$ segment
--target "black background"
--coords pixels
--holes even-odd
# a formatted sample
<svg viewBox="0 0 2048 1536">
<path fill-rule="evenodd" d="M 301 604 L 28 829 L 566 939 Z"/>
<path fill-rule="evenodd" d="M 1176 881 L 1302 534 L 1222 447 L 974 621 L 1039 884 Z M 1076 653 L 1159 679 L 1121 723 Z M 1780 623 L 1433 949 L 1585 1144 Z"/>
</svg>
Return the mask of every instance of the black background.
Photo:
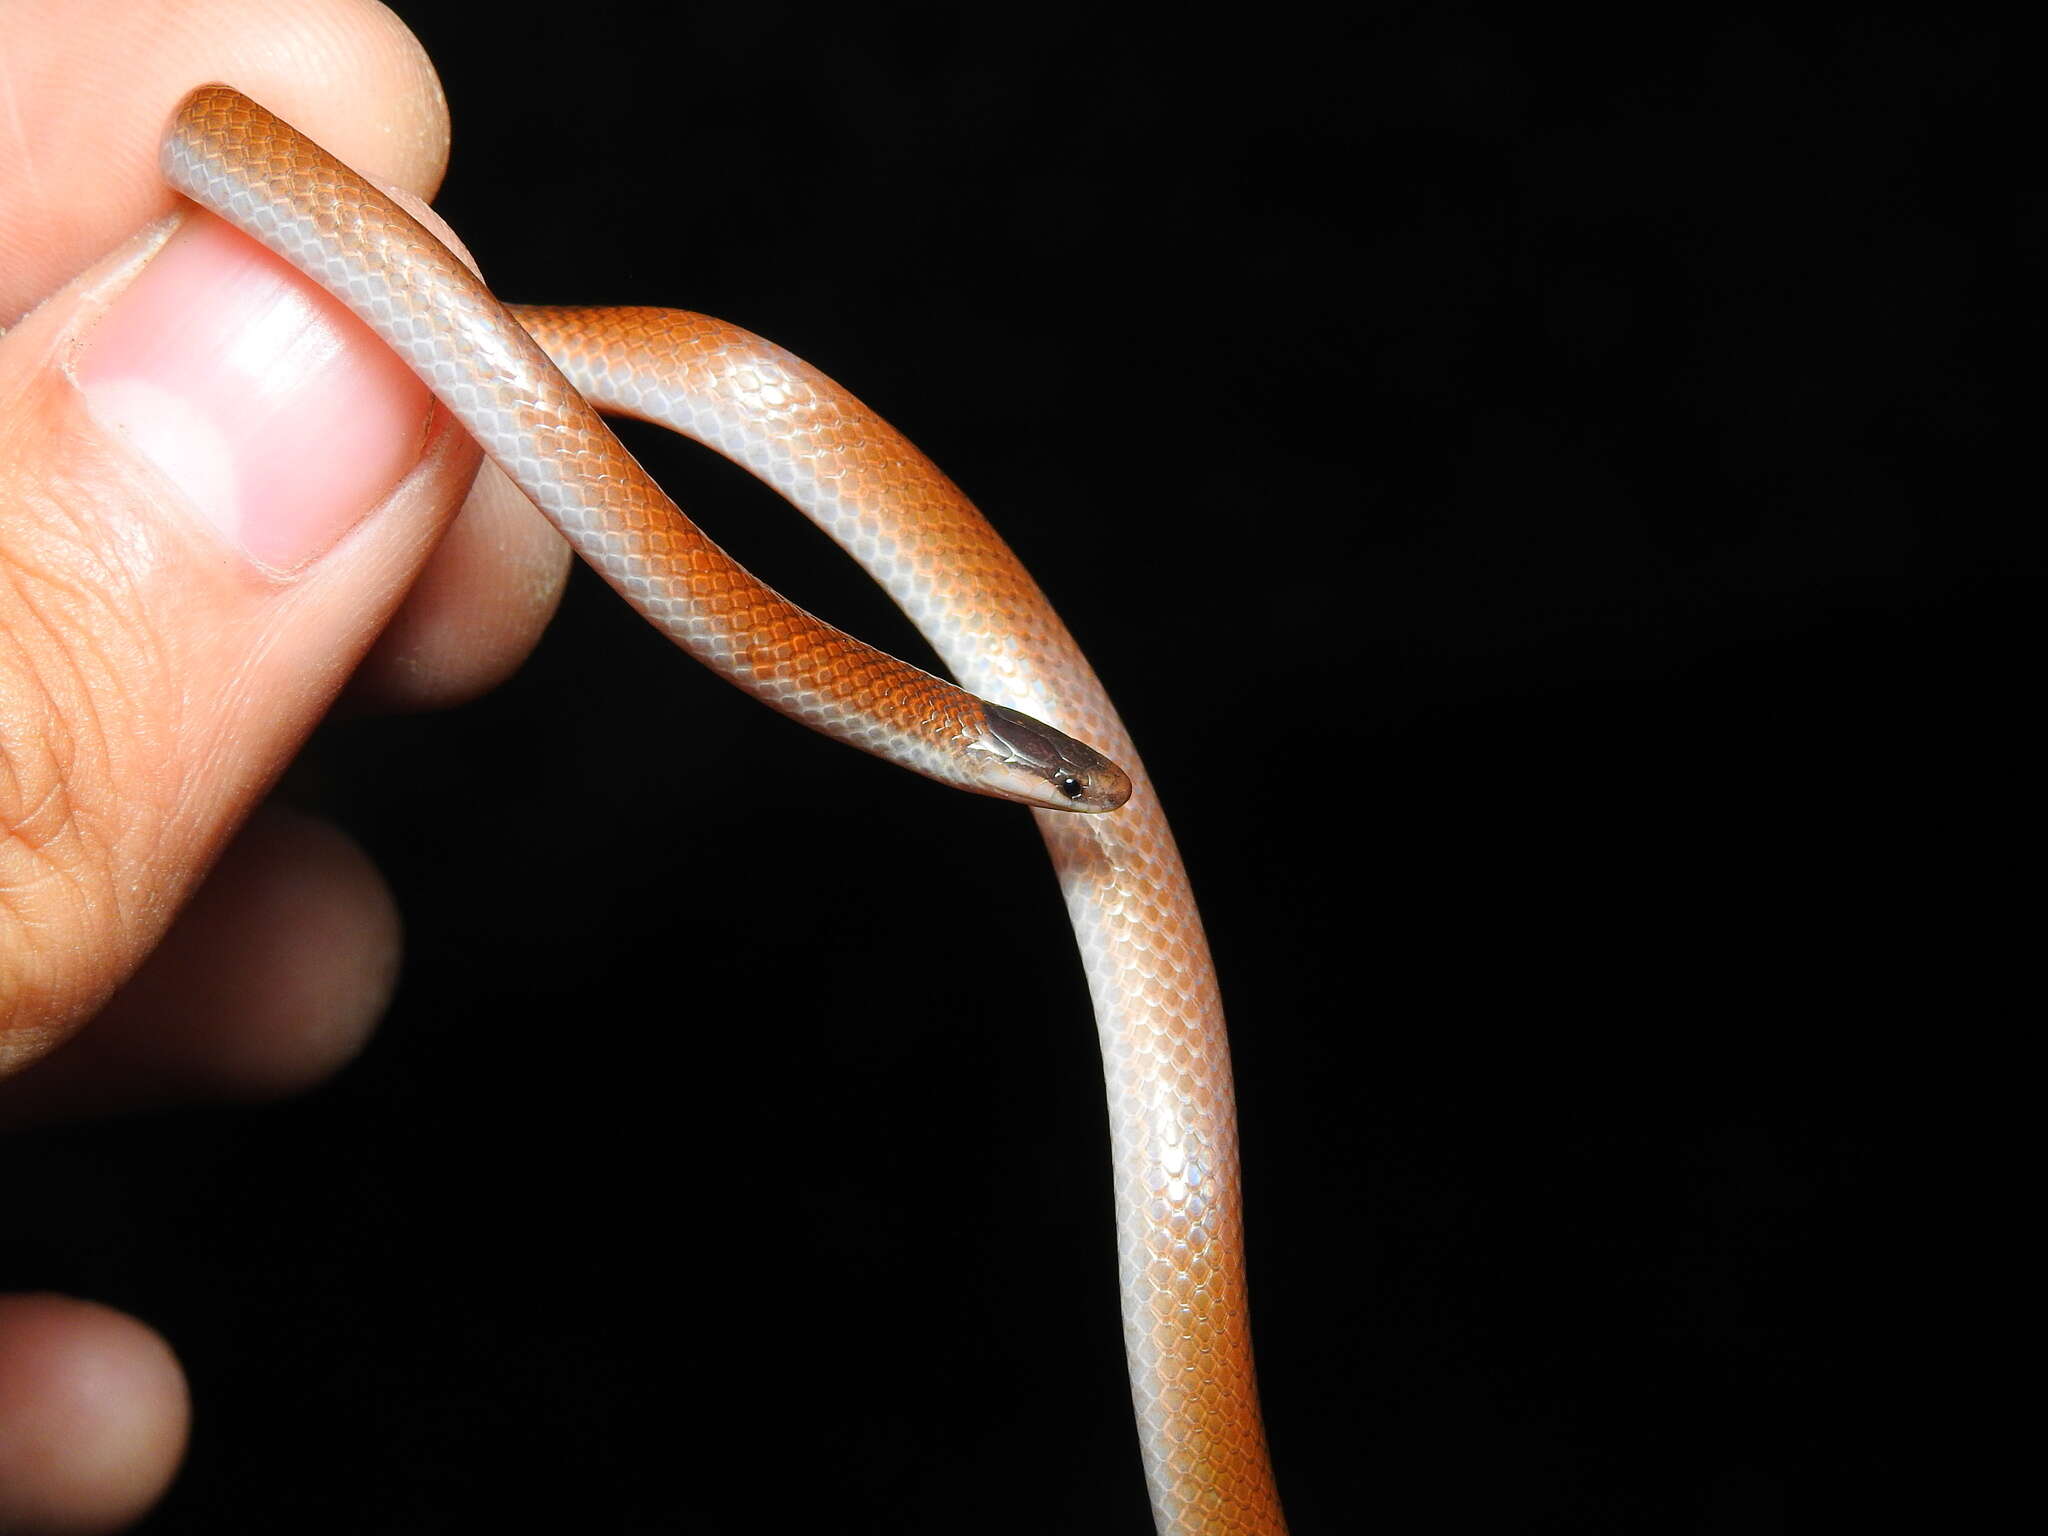
<svg viewBox="0 0 2048 1536">
<path fill-rule="evenodd" d="M 1209 919 L 1235 1026 L 1261 1376 L 1294 1529 L 1760 1532 L 1846 1524 L 1890 1498 L 1909 1362 L 1926 1349 L 1910 1264 L 1953 1219 L 1909 1133 L 1953 1116 L 1939 1069 L 1983 1015 L 1967 978 L 2012 942 L 1979 895 L 2010 844 L 1995 727 L 2018 714 L 2019 573 L 2040 495 L 1996 473 L 2037 393 L 2010 361 L 2037 340 L 2043 221 L 2015 166 L 2016 65 L 1967 20 L 1788 19 L 1774 6 L 1618 23 L 1541 8 L 1353 7 L 1343 24 L 1268 7 L 1219 27 L 1189 14 L 520 4 L 399 6 L 444 73 L 457 135 L 442 207 L 506 297 L 702 308 L 776 338 L 859 390 L 973 493 L 1052 593 L 1121 704 L 1169 804 Z M 692 667 L 580 571 L 558 623 L 517 681 L 448 716 L 332 727 L 289 785 L 373 849 L 407 913 L 408 967 L 388 1025 L 338 1082 L 289 1106 L 189 1113 L 30 1139 L 9 1282 L 58 1286 L 137 1310 L 179 1346 L 198 1396 L 190 1466 L 147 1531 L 487 1531 L 515 1518 L 590 1531 L 1138 1532 L 1146 1519 L 1120 1364 L 1098 1074 L 1079 972 L 1028 816 L 947 792 L 801 732 Z M 926 654 L 844 560 L 735 473 L 641 433 L 633 443 L 719 538 L 796 599 L 891 649 Z"/>
</svg>

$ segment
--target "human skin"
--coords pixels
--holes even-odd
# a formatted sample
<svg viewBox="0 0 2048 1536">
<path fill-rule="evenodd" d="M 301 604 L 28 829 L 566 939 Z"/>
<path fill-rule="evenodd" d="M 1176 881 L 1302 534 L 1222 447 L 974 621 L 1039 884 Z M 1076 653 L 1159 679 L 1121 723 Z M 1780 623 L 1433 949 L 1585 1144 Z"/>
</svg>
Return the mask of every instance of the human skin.
<svg viewBox="0 0 2048 1536">
<path fill-rule="evenodd" d="M 0 0 L 0 489 L 0 1129 L 178 1099 L 258 1099 L 300 1090 L 351 1058 L 381 1015 L 396 973 L 400 927 L 387 890 L 360 850 L 336 828 L 264 803 L 268 788 L 338 696 L 363 707 L 417 710 L 486 690 L 519 665 L 555 607 L 567 551 L 371 339 L 294 274 L 220 226 L 176 211 L 155 170 L 161 127 L 187 89 L 214 79 L 236 82 L 393 190 L 430 196 L 444 165 L 449 124 L 430 65 L 402 24 L 370 0 Z M 24 1533 L 118 1530 L 148 1509 L 174 1473 L 187 1434 L 187 1390 L 170 1348 L 143 1323 L 79 1298 L 0 1296 L 0 1530 Z M 344 435 L 347 451 L 294 455 L 290 446 Z"/>
</svg>

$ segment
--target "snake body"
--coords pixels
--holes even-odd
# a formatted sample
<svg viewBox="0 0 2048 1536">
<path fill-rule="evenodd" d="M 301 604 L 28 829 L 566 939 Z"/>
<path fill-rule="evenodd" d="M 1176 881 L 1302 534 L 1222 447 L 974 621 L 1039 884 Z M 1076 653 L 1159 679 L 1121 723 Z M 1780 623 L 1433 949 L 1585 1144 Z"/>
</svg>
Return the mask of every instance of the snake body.
<svg viewBox="0 0 2048 1536">
<path fill-rule="evenodd" d="M 1123 1317 L 1132 1401 L 1159 1536 L 1285 1532 L 1256 1396 L 1245 1285 L 1235 1112 L 1223 1015 L 1209 952 L 1182 864 L 1148 776 L 1096 676 L 1028 573 L 956 487 L 917 450 L 846 391 L 782 349 L 720 320 L 663 309 L 504 308 L 440 242 L 377 190 L 254 102 L 218 84 L 195 91 L 180 107 L 163 141 L 162 170 L 173 188 L 268 246 L 333 293 L 390 344 L 582 555 L 648 619 L 724 677 L 815 728 L 947 783 L 1032 804 L 1065 896 L 1094 1000 L 1109 1110 Z M 690 524 L 603 425 L 593 406 L 658 422 L 713 447 L 780 491 L 848 550 L 919 626 L 961 686 L 956 687 L 856 642 L 768 590 Z"/>
</svg>

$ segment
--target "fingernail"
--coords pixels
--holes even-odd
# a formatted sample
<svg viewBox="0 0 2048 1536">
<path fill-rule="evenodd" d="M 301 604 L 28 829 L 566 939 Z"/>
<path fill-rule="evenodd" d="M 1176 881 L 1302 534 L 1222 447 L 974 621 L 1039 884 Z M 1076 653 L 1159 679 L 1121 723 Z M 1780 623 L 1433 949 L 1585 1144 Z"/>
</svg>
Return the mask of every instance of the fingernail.
<svg viewBox="0 0 2048 1536">
<path fill-rule="evenodd" d="M 319 556 L 390 493 L 420 458 L 431 413 L 431 397 L 407 369 L 358 319 L 276 257 L 209 215 L 193 211 L 87 333 L 73 369 L 91 411 L 175 484 L 206 524 L 258 565 L 279 574 L 295 571 Z"/>
</svg>

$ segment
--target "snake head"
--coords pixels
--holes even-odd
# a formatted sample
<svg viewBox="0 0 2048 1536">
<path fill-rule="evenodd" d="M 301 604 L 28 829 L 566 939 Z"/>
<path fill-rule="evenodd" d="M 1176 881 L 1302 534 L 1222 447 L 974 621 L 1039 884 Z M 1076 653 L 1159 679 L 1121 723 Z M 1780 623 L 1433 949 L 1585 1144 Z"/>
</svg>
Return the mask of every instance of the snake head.
<svg viewBox="0 0 2048 1536">
<path fill-rule="evenodd" d="M 989 793 L 1042 808 L 1087 812 L 1109 811 L 1124 805 L 1131 793 L 1131 780 L 1123 770 L 1094 749 L 1029 716 L 984 700 L 983 740 L 970 747 Z"/>
</svg>

